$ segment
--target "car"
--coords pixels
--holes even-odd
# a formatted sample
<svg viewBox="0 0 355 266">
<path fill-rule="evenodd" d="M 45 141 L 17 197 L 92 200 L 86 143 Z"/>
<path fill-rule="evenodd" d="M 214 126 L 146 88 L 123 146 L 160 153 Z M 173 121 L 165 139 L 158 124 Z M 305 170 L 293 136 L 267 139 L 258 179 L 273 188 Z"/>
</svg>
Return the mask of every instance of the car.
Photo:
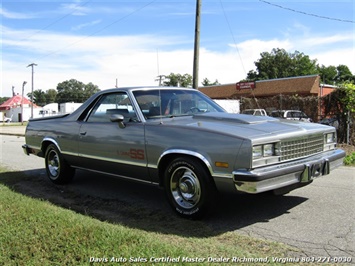
<svg viewBox="0 0 355 266">
<path fill-rule="evenodd" d="M 339 121 L 338 117 L 331 117 L 329 118 L 324 118 L 320 121 L 319 122 L 320 124 L 332 126 L 336 128 L 337 130 L 339 127 Z"/>
<path fill-rule="evenodd" d="M 3 122 L 8 123 L 12 122 L 12 119 L 13 115 L 10 116 L 12 117 L 8 117 L 4 116 Z"/>
<path fill-rule="evenodd" d="M 267 116 L 267 114 L 265 110 L 263 109 L 247 109 L 243 111 L 242 114 L 246 114 L 260 116 Z"/>
<path fill-rule="evenodd" d="M 199 91 L 191 88 L 157 87 L 131 87 L 104 90 L 96 93 L 71 114 L 30 119 L 25 132 L 25 143 L 22 147 L 25 153 L 43 157 L 47 175 L 54 184 L 65 184 L 71 181 L 77 168 L 156 185 L 164 188 L 167 199 L 175 212 L 185 218 L 199 219 L 217 207 L 218 196 L 227 193 L 242 193 L 253 194 L 271 191 L 276 194 L 285 194 L 292 190 L 312 183 L 314 178 L 328 174 L 342 164 L 345 154 L 343 150 L 336 148 L 336 130 L 332 127 L 318 124 L 281 120 L 266 116 L 255 116 L 228 113 L 211 99 Z"/>
<path fill-rule="evenodd" d="M 308 117 L 304 112 L 297 110 L 276 110 L 271 112 L 271 116 L 274 117 L 284 118 L 284 119 L 301 121 L 306 122 L 312 122 L 311 118 Z"/>
</svg>

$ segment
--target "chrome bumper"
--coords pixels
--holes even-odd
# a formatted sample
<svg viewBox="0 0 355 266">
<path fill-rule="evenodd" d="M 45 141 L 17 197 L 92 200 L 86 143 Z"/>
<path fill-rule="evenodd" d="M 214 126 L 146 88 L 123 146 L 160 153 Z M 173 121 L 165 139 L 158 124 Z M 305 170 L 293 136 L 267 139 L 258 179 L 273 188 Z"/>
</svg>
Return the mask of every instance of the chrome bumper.
<svg viewBox="0 0 355 266">
<path fill-rule="evenodd" d="M 320 176 L 329 174 L 334 169 L 342 165 L 346 153 L 342 150 L 338 149 L 336 150 L 330 151 L 292 162 L 266 167 L 255 169 L 251 171 L 238 170 L 233 172 L 233 179 L 235 186 L 238 191 L 255 194 L 267 191 L 275 190 L 286 187 L 298 185 L 301 186 L 311 182 L 315 178 Z"/>
<path fill-rule="evenodd" d="M 25 145 L 22 145 L 23 152 L 27 155 L 30 155 L 32 153 L 30 148 L 29 148 L 27 144 L 23 144 Z"/>
</svg>

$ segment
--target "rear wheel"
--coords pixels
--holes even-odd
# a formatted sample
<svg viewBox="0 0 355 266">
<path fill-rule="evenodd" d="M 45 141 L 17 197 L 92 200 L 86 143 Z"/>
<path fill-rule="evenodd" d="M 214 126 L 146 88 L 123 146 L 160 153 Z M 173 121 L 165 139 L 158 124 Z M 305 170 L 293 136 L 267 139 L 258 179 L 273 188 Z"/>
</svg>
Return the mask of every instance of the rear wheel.
<svg viewBox="0 0 355 266">
<path fill-rule="evenodd" d="M 182 217 L 195 219 L 200 218 L 208 212 L 212 208 L 215 203 L 215 199 L 216 191 L 211 178 L 210 174 L 200 161 L 196 159 L 187 157 L 181 157 L 173 160 L 168 166 L 165 171 L 165 188 L 168 200 L 173 209 Z"/>
<path fill-rule="evenodd" d="M 46 171 L 49 178 L 53 183 L 58 184 L 65 184 L 70 182 L 73 178 L 75 171 L 75 170 L 66 163 L 62 155 L 58 149 L 54 144 L 50 144 L 47 148 L 46 150 L 45 157 L 45 161 Z"/>
</svg>

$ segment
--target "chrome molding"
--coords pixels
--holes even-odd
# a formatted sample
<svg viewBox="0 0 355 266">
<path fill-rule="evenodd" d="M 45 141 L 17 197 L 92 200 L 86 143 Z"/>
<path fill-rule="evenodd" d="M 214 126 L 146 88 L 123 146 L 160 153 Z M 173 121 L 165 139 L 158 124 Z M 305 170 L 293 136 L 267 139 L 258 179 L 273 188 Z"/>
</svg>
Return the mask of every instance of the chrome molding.
<svg viewBox="0 0 355 266">
<path fill-rule="evenodd" d="M 161 154 L 161 155 L 159 158 L 156 166 L 150 165 L 153 168 L 157 168 L 160 163 L 161 159 L 165 156 L 171 154 L 178 154 L 189 155 L 198 158 L 204 162 L 204 163 L 207 167 L 211 175 L 214 176 L 214 173 L 211 165 L 209 161 L 204 156 L 197 152 L 192 151 L 183 149 L 170 149 L 172 150 L 168 150 Z"/>
<path fill-rule="evenodd" d="M 69 154 L 71 155 L 79 156 L 79 157 L 91 159 L 102 161 L 117 163 L 130 165 L 142 167 L 146 167 L 147 165 L 145 161 L 143 162 L 145 163 L 129 161 L 125 160 L 121 160 L 112 158 L 108 158 L 104 157 L 90 155 L 84 154 L 78 154 L 80 155 L 74 154 Z M 66 153 L 68 154 L 70 153 Z"/>
<path fill-rule="evenodd" d="M 60 147 L 56 140 L 55 140 L 52 138 L 48 137 L 44 137 L 41 143 L 41 151 L 43 147 L 43 143 L 47 141 L 51 142 L 52 143 L 57 147 L 60 152 L 62 152 Z"/>
<path fill-rule="evenodd" d="M 121 178 L 124 179 L 131 180 L 143 183 L 151 184 L 159 186 L 159 183 L 154 182 L 140 179 L 130 177 L 126 176 L 120 175 L 115 174 L 101 171 L 89 169 L 81 167 L 78 167 L 74 165 L 72 167 L 76 168 L 77 169 L 93 172 L 101 174 L 108 175 Z"/>
</svg>

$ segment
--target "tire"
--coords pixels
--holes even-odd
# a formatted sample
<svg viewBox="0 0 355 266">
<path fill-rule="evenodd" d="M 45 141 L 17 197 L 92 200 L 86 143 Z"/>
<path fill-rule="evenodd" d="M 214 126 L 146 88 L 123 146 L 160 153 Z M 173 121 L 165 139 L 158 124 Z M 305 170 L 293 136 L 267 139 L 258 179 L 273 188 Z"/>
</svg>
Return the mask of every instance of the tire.
<svg viewBox="0 0 355 266">
<path fill-rule="evenodd" d="M 186 157 L 181 157 L 173 160 L 167 167 L 165 171 L 165 191 L 169 202 L 173 209 L 181 216 L 185 218 L 196 219 L 202 218 L 208 211 L 210 211 L 215 203 L 216 193 L 215 187 L 209 172 L 200 161 L 194 158 Z"/>
<path fill-rule="evenodd" d="M 56 184 L 66 184 L 72 181 L 75 171 L 75 170 L 66 163 L 62 155 L 58 149 L 54 144 L 50 144 L 47 148 L 45 154 L 45 164 L 47 175 L 52 182 Z"/>
</svg>

